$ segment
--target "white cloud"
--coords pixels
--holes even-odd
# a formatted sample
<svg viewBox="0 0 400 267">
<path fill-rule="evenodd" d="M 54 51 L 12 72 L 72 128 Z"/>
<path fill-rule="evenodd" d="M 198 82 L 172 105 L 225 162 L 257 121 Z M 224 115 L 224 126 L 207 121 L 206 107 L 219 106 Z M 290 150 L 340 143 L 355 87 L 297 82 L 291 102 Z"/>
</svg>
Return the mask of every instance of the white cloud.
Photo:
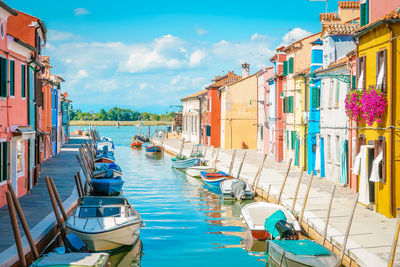
<svg viewBox="0 0 400 267">
<path fill-rule="evenodd" d="M 205 57 L 206 56 L 206 52 L 203 50 L 195 50 L 190 56 L 190 57 L 189 61 L 191 66 L 199 65 Z"/>
<path fill-rule="evenodd" d="M 141 83 L 139 88 L 142 90 L 149 86 L 147 83 Z"/>
<path fill-rule="evenodd" d="M 256 33 L 252 35 L 250 39 L 252 41 L 258 41 L 267 40 L 268 36 L 266 35 L 264 35 Z"/>
<path fill-rule="evenodd" d="M 86 70 L 84 69 L 80 69 L 77 73 L 76 75 L 76 79 L 80 79 L 88 77 L 88 74 Z"/>
<path fill-rule="evenodd" d="M 49 29 L 47 34 L 49 42 L 50 41 L 63 41 L 78 37 L 78 36 L 71 33 L 70 32 L 62 31 L 57 30 Z"/>
<path fill-rule="evenodd" d="M 283 45 L 288 45 L 299 40 L 304 38 L 310 35 L 312 35 L 312 33 L 300 28 L 294 28 L 294 29 L 285 34 L 282 40 Z"/>
<path fill-rule="evenodd" d="M 74 11 L 75 16 L 85 15 L 90 13 L 90 11 L 84 8 L 75 8 Z"/>
<path fill-rule="evenodd" d="M 199 36 L 200 36 L 208 34 L 208 30 L 205 29 L 200 27 L 199 25 L 196 25 L 196 31 Z"/>
</svg>

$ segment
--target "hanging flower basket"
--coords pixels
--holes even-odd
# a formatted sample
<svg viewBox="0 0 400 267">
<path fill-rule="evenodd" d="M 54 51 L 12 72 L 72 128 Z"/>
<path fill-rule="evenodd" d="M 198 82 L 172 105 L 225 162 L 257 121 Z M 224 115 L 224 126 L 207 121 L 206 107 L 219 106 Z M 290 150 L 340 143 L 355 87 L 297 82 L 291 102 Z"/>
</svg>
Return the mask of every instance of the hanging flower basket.
<svg viewBox="0 0 400 267">
<path fill-rule="evenodd" d="M 348 93 L 345 100 L 345 108 L 347 116 L 351 119 L 357 121 L 361 121 L 366 123 L 370 126 L 375 122 L 381 122 L 388 103 L 384 94 L 381 90 L 376 88 L 373 86 L 368 86 L 370 87 L 362 92 L 357 90 L 353 90 Z"/>
</svg>

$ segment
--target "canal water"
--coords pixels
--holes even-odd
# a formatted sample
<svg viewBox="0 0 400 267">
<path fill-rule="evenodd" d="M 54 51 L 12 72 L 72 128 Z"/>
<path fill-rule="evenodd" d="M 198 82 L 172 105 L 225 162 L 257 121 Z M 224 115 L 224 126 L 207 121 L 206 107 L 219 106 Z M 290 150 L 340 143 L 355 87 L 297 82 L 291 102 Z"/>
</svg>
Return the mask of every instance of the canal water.
<svg viewBox="0 0 400 267">
<path fill-rule="evenodd" d="M 210 191 L 205 187 L 200 179 L 187 176 L 182 172 L 172 168 L 171 157 L 166 154 L 160 157 L 146 156 L 143 149 L 131 149 L 129 145 L 132 136 L 137 133 L 137 126 L 126 126 L 118 128 L 108 126 L 98 127 L 100 135 L 112 137 L 116 146 L 115 155 L 116 163 L 120 165 L 124 172 L 124 195 L 141 215 L 146 225 L 141 232 L 141 243 L 132 248 L 127 248 L 112 257 L 112 266 L 257 266 L 265 266 L 265 242 L 254 242 L 248 235 L 245 225 L 240 217 L 240 209 L 245 204 L 234 201 L 224 201 L 221 196 Z"/>
</svg>

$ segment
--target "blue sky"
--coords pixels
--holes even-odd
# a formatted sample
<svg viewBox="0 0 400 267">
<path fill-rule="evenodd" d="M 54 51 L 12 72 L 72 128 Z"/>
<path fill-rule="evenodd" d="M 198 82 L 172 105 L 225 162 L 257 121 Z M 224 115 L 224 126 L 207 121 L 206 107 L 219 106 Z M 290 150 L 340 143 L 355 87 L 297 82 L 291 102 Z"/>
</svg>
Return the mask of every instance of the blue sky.
<svg viewBox="0 0 400 267">
<path fill-rule="evenodd" d="M 222 1 L 169 1 L 155 0 L 151 1 L 121 0 L 108 1 L 102 0 L 59 1 L 43 0 L 38 4 L 34 1 L 21 0 L 17 1 L 5 1 L 7 5 L 37 17 L 44 21 L 49 31 L 45 54 L 50 56 L 53 72 L 62 76 L 66 81 L 62 86 L 64 91 L 68 91 L 74 107 L 87 111 L 97 111 L 101 108 L 110 108 L 114 106 L 128 107 L 136 110 L 163 113 L 170 111 L 169 105 L 180 104 L 180 98 L 204 88 L 215 75 L 220 75 L 231 70 L 241 74 L 240 64 L 244 62 L 250 63 L 251 74 L 269 64 L 269 59 L 278 45 L 289 42 L 289 35 L 293 40 L 320 31 L 319 13 L 325 12 L 325 2 L 310 2 L 306 0 Z M 329 11 L 334 12 L 337 8 L 337 0 L 329 0 Z"/>
</svg>

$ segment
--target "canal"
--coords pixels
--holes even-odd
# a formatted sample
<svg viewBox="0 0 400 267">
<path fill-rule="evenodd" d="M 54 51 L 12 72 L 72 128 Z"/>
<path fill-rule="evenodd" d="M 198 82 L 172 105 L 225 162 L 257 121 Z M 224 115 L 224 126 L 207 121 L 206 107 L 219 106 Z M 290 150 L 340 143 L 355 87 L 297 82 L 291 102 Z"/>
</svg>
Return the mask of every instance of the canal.
<svg viewBox="0 0 400 267">
<path fill-rule="evenodd" d="M 130 139 L 137 131 L 137 126 L 125 126 L 118 129 L 110 126 L 97 127 L 101 135 L 112 137 L 116 146 L 115 155 L 116 161 L 124 171 L 124 195 L 141 215 L 146 225 L 141 232 L 141 243 L 132 248 L 128 248 L 112 257 L 112 266 L 257 266 L 265 266 L 265 242 L 252 242 L 247 233 L 245 225 L 240 217 L 240 208 L 245 204 L 234 201 L 224 201 L 219 194 L 215 194 L 204 187 L 201 179 L 186 176 L 184 172 L 172 169 L 171 156 L 166 154 L 160 157 L 150 157 L 144 154 L 144 149 L 130 149 Z"/>
</svg>

